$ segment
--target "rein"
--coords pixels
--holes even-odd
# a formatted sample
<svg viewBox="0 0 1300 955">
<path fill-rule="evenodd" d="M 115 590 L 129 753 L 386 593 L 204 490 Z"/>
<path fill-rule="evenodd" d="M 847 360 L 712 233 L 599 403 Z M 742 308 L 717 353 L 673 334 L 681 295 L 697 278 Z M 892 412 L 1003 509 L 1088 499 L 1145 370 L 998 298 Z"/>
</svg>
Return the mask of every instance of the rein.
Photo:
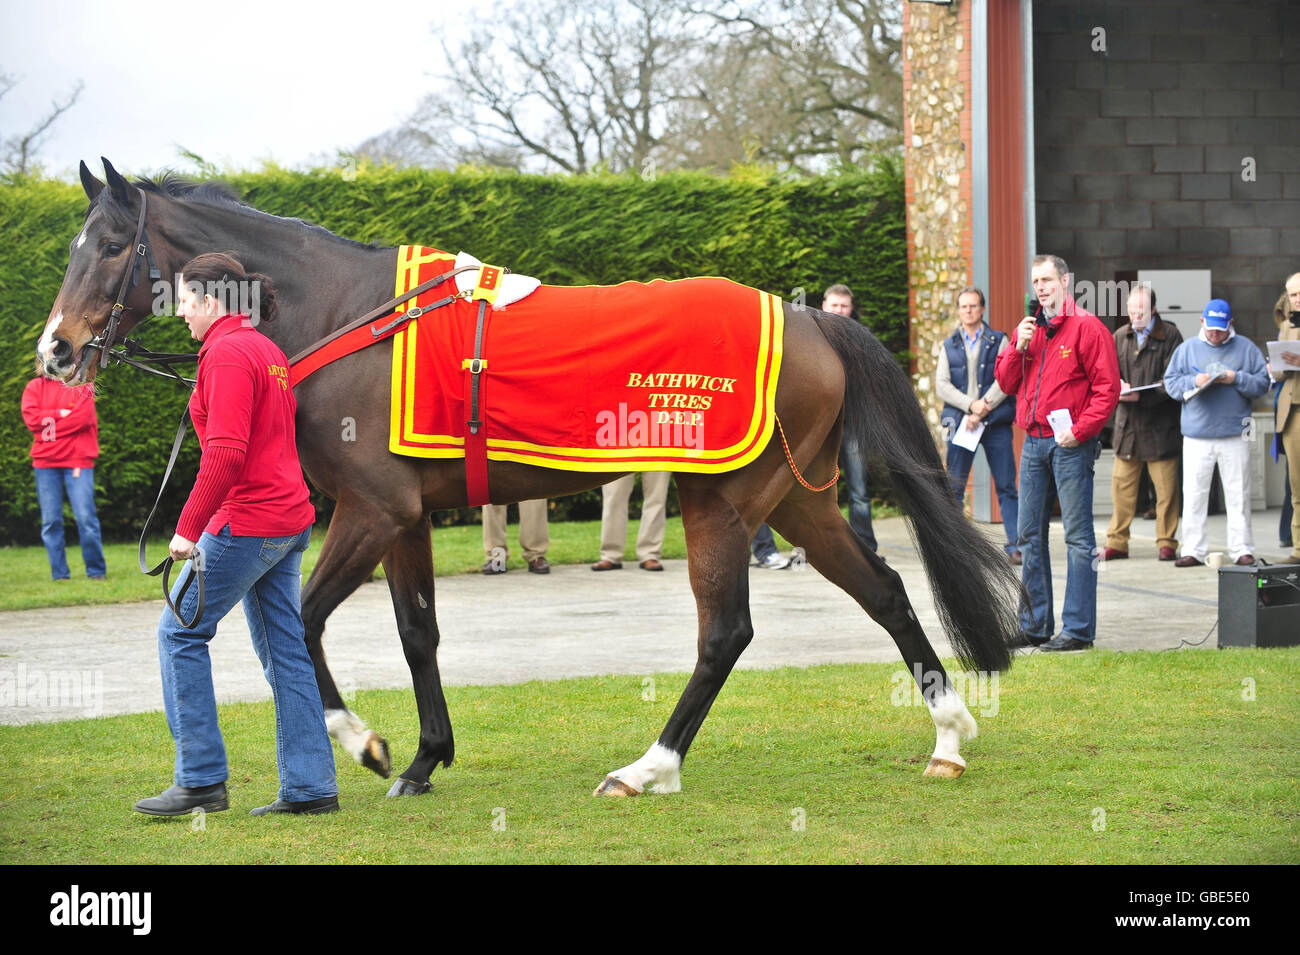
<svg viewBox="0 0 1300 955">
<path fill-rule="evenodd" d="M 150 576 L 158 576 L 161 572 L 164 600 L 185 629 L 192 629 L 201 619 L 204 607 L 204 580 L 201 551 L 195 550 L 196 556 L 192 562 L 191 574 L 174 604 L 170 596 L 169 576 L 175 561 L 170 555 L 151 569 L 147 565 L 145 554 L 146 537 L 173 469 L 190 423 L 188 406 L 182 416 L 162 481 L 153 507 L 143 527 L 139 542 L 138 560 L 141 571 Z M 179 606 L 195 580 L 198 584 L 196 610 L 192 619 L 186 621 L 179 610 Z"/>
</svg>

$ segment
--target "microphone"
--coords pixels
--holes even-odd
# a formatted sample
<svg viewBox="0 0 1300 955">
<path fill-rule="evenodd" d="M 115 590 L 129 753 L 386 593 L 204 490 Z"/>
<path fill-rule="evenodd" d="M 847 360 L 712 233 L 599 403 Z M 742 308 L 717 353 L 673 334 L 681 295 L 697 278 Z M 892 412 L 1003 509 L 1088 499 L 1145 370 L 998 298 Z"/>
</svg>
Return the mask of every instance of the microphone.
<svg viewBox="0 0 1300 955">
<path fill-rule="evenodd" d="M 1035 319 L 1035 325 L 1045 328 L 1045 336 L 1048 341 L 1059 331 L 1059 325 L 1053 326 L 1050 322 L 1041 305 L 1037 301 L 1036 296 L 1027 293 L 1025 305 L 1027 318 L 1031 314 Z"/>
<path fill-rule="evenodd" d="M 1038 302 L 1036 296 L 1031 293 L 1025 295 L 1025 313 L 1026 317 L 1034 317 L 1036 325 L 1046 327 L 1048 323 L 1041 306 Z"/>
</svg>

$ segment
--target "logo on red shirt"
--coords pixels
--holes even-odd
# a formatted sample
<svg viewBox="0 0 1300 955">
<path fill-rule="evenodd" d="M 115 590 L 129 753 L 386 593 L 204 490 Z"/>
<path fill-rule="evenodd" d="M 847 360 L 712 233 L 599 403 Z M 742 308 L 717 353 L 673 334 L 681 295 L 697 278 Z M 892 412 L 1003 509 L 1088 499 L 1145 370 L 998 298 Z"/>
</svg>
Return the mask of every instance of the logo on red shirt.
<svg viewBox="0 0 1300 955">
<path fill-rule="evenodd" d="M 278 382 L 282 390 L 288 390 L 289 386 L 288 375 L 288 369 L 285 365 L 267 364 L 268 375 Z"/>
</svg>

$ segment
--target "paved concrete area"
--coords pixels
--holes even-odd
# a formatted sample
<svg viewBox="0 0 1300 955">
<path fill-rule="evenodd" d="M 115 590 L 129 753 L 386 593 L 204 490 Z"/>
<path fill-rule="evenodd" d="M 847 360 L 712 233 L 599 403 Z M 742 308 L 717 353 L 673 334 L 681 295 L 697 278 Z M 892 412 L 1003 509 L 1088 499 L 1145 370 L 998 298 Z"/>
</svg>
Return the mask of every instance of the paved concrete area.
<svg viewBox="0 0 1300 955">
<path fill-rule="evenodd" d="M 558 567 L 545 577 L 516 570 L 501 576 L 461 575 L 438 579 L 436 601 L 442 634 L 439 661 L 447 684 L 486 684 L 604 674 L 637 674 L 689 670 L 695 662 L 696 615 L 684 561 L 667 561 L 665 573 L 647 573 L 628 562 L 622 571 L 594 574 L 585 565 Z M 0 613 L 0 723 L 15 724 L 162 709 L 155 632 L 163 603 L 157 602 Z M 844 662 L 890 662 L 900 660 L 892 640 L 852 600 L 809 567 L 780 571 L 751 570 L 751 604 L 756 636 L 738 665 L 753 668 Z M 1202 640 L 1217 620 L 1217 577 L 1211 568 L 1178 569 L 1156 560 L 1154 522 L 1137 520 L 1128 560 L 1103 565 L 1099 581 L 1099 646 L 1111 649 L 1162 649 Z M 397 634 L 386 584 L 365 584 L 331 616 L 325 650 L 341 690 L 410 687 L 410 679 Z M 218 700 L 269 700 L 269 691 L 251 647 L 241 609 L 224 619 L 211 646 Z M 901 518 L 875 522 L 883 556 L 901 573 L 920 620 L 941 655 L 950 653 L 937 622 L 922 568 Z M 1253 515 L 1258 556 L 1273 561 L 1285 556 L 1277 542 L 1278 510 Z M 1065 581 L 1065 550 L 1059 520 L 1052 527 L 1052 562 L 1058 626 Z M 1224 517 L 1210 518 L 1211 547 L 1225 546 Z M 1097 520 L 1097 538 L 1103 547 L 1107 519 Z M 952 572 L 961 572 L 961 554 L 952 554 Z"/>
</svg>

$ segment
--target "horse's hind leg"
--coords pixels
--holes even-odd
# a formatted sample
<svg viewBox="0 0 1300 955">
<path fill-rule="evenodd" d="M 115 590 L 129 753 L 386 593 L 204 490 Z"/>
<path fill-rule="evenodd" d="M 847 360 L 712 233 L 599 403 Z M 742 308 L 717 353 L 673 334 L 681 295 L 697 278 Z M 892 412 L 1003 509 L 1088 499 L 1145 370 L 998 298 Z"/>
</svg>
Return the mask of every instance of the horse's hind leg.
<svg viewBox="0 0 1300 955">
<path fill-rule="evenodd" d="M 639 760 L 609 774 L 594 795 L 624 796 L 641 794 L 646 788 L 658 793 L 679 792 L 681 762 L 733 666 L 753 636 L 748 603 L 749 542 L 753 534 L 729 501 L 715 489 L 685 475 L 678 475 L 678 487 L 689 559 L 690 578 L 698 610 L 698 662 L 669 720 L 656 743 Z"/>
<path fill-rule="evenodd" d="M 841 514 L 832 493 L 815 494 L 796 488 L 770 515 L 767 522 L 792 543 L 803 548 L 811 565 L 851 596 L 892 636 L 920 689 L 936 725 L 937 743 L 924 775 L 947 777 L 960 776 L 966 765 L 958 750 L 962 739 L 975 737 L 978 726 L 954 688 L 918 621 L 898 573 L 861 543 Z"/>
<path fill-rule="evenodd" d="M 373 571 L 397 534 L 397 528 L 390 518 L 364 500 L 345 491 L 341 496 L 331 521 L 323 548 L 313 572 L 302 593 L 302 613 L 307 647 L 312 660 L 329 733 L 358 762 L 385 778 L 392 772 L 388 744 L 347 707 L 327 665 L 322 642 L 327 618 Z"/>
<path fill-rule="evenodd" d="M 430 790 L 429 776 L 439 763 L 449 767 L 455 754 L 452 730 L 436 659 L 439 637 L 434 608 L 434 583 L 430 523 L 427 515 L 415 526 L 402 532 L 383 561 L 396 615 L 404 653 L 411 671 L 420 724 L 419 744 L 415 758 L 390 789 L 388 796 L 423 794 Z"/>
</svg>

